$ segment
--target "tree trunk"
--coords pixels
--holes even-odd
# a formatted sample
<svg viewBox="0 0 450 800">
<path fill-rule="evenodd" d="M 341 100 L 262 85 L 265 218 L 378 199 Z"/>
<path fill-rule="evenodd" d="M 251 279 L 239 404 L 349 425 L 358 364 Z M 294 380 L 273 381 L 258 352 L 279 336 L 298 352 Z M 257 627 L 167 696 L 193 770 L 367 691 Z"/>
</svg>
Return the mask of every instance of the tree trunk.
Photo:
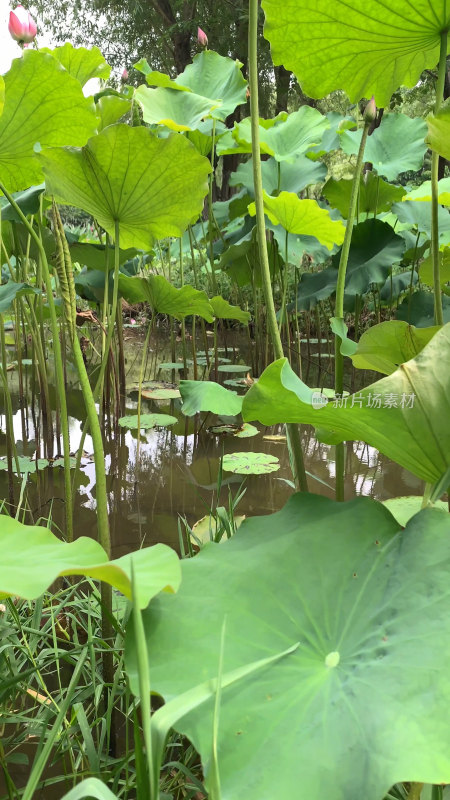
<svg viewBox="0 0 450 800">
<path fill-rule="evenodd" d="M 276 87 L 276 98 L 275 115 L 278 115 L 282 111 L 288 111 L 288 100 L 292 74 L 291 70 L 287 70 L 282 66 L 278 66 L 274 67 L 274 71 Z"/>
</svg>

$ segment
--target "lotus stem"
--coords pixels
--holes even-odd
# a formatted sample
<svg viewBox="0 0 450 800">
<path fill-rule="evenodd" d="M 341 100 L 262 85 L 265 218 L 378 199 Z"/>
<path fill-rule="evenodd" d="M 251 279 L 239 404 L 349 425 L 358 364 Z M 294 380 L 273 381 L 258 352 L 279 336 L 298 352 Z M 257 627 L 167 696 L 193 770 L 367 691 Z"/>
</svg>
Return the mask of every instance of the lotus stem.
<svg viewBox="0 0 450 800">
<path fill-rule="evenodd" d="M 432 193 L 431 206 L 432 219 L 431 222 L 431 250 L 433 269 L 434 311 L 435 325 L 444 325 L 440 274 L 439 251 L 439 224 L 438 220 L 439 204 L 438 200 L 439 194 L 438 178 L 439 156 L 438 152 L 432 151 L 431 172 L 431 189 Z M 436 88 L 435 115 L 439 112 L 443 100 L 446 66 L 447 40 L 448 32 L 444 30 L 441 34 L 441 41 L 437 83 Z"/>
</svg>

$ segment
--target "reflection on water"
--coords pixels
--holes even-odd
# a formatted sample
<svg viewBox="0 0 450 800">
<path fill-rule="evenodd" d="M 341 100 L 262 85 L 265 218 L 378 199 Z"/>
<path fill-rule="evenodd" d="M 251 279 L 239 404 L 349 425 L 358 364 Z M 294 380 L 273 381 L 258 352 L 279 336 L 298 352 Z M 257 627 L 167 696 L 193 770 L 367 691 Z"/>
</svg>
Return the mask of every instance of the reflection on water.
<svg viewBox="0 0 450 800">
<path fill-rule="evenodd" d="M 225 453 L 251 450 L 276 455 L 280 461 L 280 470 L 272 474 L 246 477 L 245 494 L 238 507 L 238 513 L 249 515 L 267 514 L 280 508 L 292 492 L 288 482 L 291 478 L 286 441 L 265 439 L 264 435 L 283 434 L 283 425 L 268 429 L 260 426 L 258 436 L 244 439 L 212 436 L 206 429 L 215 422 L 216 417 L 186 418 L 182 415 L 180 401 L 156 401 L 142 400 L 142 413 L 153 411 L 172 414 L 178 418 L 178 424 L 166 429 L 153 429 L 142 434 L 137 464 L 137 433 L 123 429 L 105 434 L 111 529 L 114 555 L 118 555 L 160 541 L 179 548 L 179 517 L 185 517 L 190 525 L 207 513 L 212 504 L 228 505 L 229 493 L 236 494 L 242 482 L 239 476 L 225 473 L 221 494 L 217 499 L 217 480 L 220 458 Z M 378 499 L 422 493 L 423 485 L 420 480 L 364 443 L 350 442 L 346 444 L 346 499 L 362 494 Z M 61 468 L 48 468 L 28 477 L 26 498 L 29 522 L 51 516 L 56 528 L 63 525 L 63 472 Z M 311 428 L 305 426 L 302 437 L 311 491 L 332 497 L 334 493 L 335 465 L 334 448 L 317 442 Z M 84 535 L 96 536 L 95 499 L 95 477 L 91 440 L 87 436 L 82 464 L 83 477 L 75 498 L 75 532 Z M 15 435 L 20 453 L 33 457 L 36 453 L 36 433 L 40 429 L 37 403 L 25 409 L 19 409 L 15 372 L 8 375 L 13 401 Z M 69 387 L 67 395 L 70 424 L 71 452 L 77 451 L 85 416 L 81 393 L 77 387 L 75 374 L 68 364 L 67 371 Z M 128 341 L 126 359 L 128 385 L 138 380 L 142 339 L 133 332 L 133 338 Z M 158 363 L 172 360 L 166 336 L 156 338 L 149 360 L 146 379 L 155 377 Z M 232 362 L 250 363 L 247 338 L 228 334 L 227 356 Z M 315 376 L 308 384 L 330 385 L 326 358 L 322 357 L 320 374 L 314 361 Z M 137 393 L 127 395 L 125 413 L 136 413 Z M 6 472 L 0 472 L 0 494 L 7 498 Z M 0 432 L 0 457 L 5 455 L 5 436 Z M 53 445 L 54 456 L 60 453 L 59 440 L 55 435 Z M 29 373 L 27 380 L 30 398 L 32 378 Z M 0 416 L 1 430 L 5 430 L 5 418 Z M 166 372 L 161 377 L 170 381 L 171 373 Z M 219 373 L 219 380 L 229 377 L 226 373 Z M 42 444 L 38 444 L 39 455 L 43 455 Z M 374 379 L 366 376 L 365 385 Z"/>
</svg>

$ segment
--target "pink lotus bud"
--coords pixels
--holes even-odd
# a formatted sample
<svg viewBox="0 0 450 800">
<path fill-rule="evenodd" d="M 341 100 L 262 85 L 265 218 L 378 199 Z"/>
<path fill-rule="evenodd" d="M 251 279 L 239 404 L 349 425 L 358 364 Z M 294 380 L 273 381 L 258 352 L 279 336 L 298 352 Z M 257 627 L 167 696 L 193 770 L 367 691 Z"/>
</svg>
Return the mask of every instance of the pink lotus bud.
<svg viewBox="0 0 450 800">
<path fill-rule="evenodd" d="M 375 102 L 374 95 L 366 105 L 363 117 L 365 122 L 371 123 L 375 121 L 377 113 L 377 108 Z"/>
<path fill-rule="evenodd" d="M 125 67 L 121 75 L 121 79 L 124 83 L 125 82 L 128 80 L 129 74 L 127 69 Z"/>
<path fill-rule="evenodd" d="M 136 325 L 137 323 L 136 324 L 136 319 L 132 318 L 130 318 L 130 324 L 132 325 Z"/>
<path fill-rule="evenodd" d="M 15 10 L 10 12 L 8 29 L 13 39 L 19 42 L 25 43 L 29 43 L 33 41 L 37 32 L 37 27 L 35 22 L 28 11 L 21 5 L 18 5 Z"/>
<path fill-rule="evenodd" d="M 208 38 L 205 32 L 199 27 L 198 26 L 197 38 L 199 45 L 203 47 L 207 47 L 208 43 Z"/>
</svg>

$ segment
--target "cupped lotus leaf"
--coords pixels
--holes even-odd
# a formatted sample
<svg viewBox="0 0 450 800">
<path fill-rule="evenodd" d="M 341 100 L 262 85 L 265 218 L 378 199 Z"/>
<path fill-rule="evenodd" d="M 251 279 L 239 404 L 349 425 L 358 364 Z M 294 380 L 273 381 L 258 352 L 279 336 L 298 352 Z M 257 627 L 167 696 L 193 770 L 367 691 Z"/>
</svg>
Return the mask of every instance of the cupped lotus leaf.
<svg viewBox="0 0 450 800">
<path fill-rule="evenodd" d="M 290 114 L 286 117 L 281 116 L 275 120 L 273 125 L 267 128 L 261 123 L 266 121 L 261 120 L 259 128 L 261 153 L 267 154 L 274 157 L 278 161 L 294 162 L 297 155 L 304 155 L 311 147 L 320 143 L 324 133 L 329 127 L 329 120 L 317 110 L 305 105 L 297 111 Z M 235 125 L 233 136 L 238 146 L 246 148 L 243 152 L 252 152 L 251 119 L 247 118 Z"/>
<path fill-rule="evenodd" d="M 410 200 L 421 201 L 430 201 L 432 196 L 431 185 L 431 181 L 426 181 L 403 196 L 404 201 Z M 446 177 L 438 181 L 438 204 L 450 206 L 450 177 Z"/>
<path fill-rule="evenodd" d="M 177 591 L 181 577 L 178 558 L 172 549 L 162 544 L 146 548 L 109 562 L 105 552 L 97 541 L 83 536 L 71 543 L 62 542 L 48 528 L 24 525 L 11 517 L 0 516 L 0 544 L 3 554 L 0 572 L 0 596 L 18 596 L 30 600 L 42 595 L 59 576 L 74 575 L 83 575 L 107 582 L 131 599 L 131 562 L 133 561 L 137 590 L 137 602 L 142 609 L 160 591 Z"/>
<path fill-rule="evenodd" d="M 36 214 L 39 210 L 40 206 L 40 197 L 46 188 L 44 183 L 37 186 L 33 186 L 23 191 L 15 193 L 12 195 L 16 203 L 24 215 Z M 1 220 L 7 221 L 22 222 L 15 208 L 8 202 L 4 196 L 0 196 Z"/>
<path fill-rule="evenodd" d="M 178 421 L 176 417 L 170 415 L 154 413 L 147 413 L 145 414 L 141 414 L 138 421 L 138 415 L 132 415 L 121 417 L 118 421 L 120 426 L 131 429 L 135 429 L 139 428 L 145 430 L 151 429 L 155 427 L 166 427 L 177 423 Z"/>
<path fill-rule="evenodd" d="M 148 302 L 155 313 L 168 314 L 180 320 L 187 316 L 194 314 L 202 317 L 209 322 L 213 321 L 214 316 L 212 307 L 204 291 L 200 291 L 189 285 L 177 289 L 163 276 L 151 275 L 145 278 L 141 277 L 131 277 L 119 275 L 119 287 L 122 294 L 129 303 Z"/>
<path fill-rule="evenodd" d="M 400 261 L 406 246 L 405 240 L 395 232 L 393 228 L 387 223 L 377 219 L 369 219 L 357 225 L 353 229 L 347 268 L 345 286 L 345 294 L 349 296 L 362 295 L 368 290 L 371 284 L 376 284 L 380 287 L 384 285 L 386 279 L 394 264 Z M 332 256 L 332 265 L 337 269 L 339 265 L 340 252 Z"/>
<path fill-rule="evenodd" d="M 75 48 L 69 41 L 62 46 L 52 49 L 42 48 L 42 52 L 48 53 L 52 55 L 59 61 L 69 74 L 78 80 L 83 87 L 89 79 L 96 78 L 106 80 L 110 77 L 111 68 L 106 61 L 98 47 L 95 46 L 89 49 L 82 47 Z"/>
<path fill-rule="evenodd" d="M 99 98 L 98 102 L 96 104 L 96 111 L 98 118 L 98 130 L 100 131 L 112 124 L 118 122 L 124 115 L 130 111 L 131 107 L 131 101 L 125 98 L 120 97 L 116 95 L 106 95 Z"/>
<path fill-rule="evenodd" d="M 191 92 L 210 100 L 213 104 L 209 115 L 224 122 L 226 117 L 233 113 L 237 106 L 246 102 L 247 82 L 241 72 L 242 62 L 223 56 L 212 50 L 205 50 L 195 56 L 192 63 L 187 66 L 184 71 L 177 76 L 175 83 L 188 88 Z"/>
<path fill-rule="evenodd" d="M 377 176 L 370 170 L 365 176 L 361 177 L 358 198 L 358 209 L 360 215 L 364 214 L 371 215 L 390 210 L 393 203 L 399 202 L 406 193 L 406 189 L 401 186 L 395 186 L 386 182 Z M 347 219 L 353 182 L 349 180 L 337 180 L 331 177 L 322 189 L 322 193 L 333 208 L 337 208 L 341 215 Z"/>
<path fill-rule="evenodd" d="M 450 323 L 438 331 L 415 358 L 403 364 L 393 373 L 353 395 L 320 408 L 315 408 L 307 397 L 308 388 L 293 372 L 286 359 L 280 359 L 269 366 L 244 397 L 242 413 L 245 421 L 257 420 L 266 426 L 283 422 L 306 423 L 329 430 L 345 439 L 364 441 L 427 482 L 436 483 L 450 466 Z"/>
<path fill-rule="evenodd" d="M 190 92 L 177 91 L 173 89 L 160 87 L 152 89 L 142 84 L 135 92 L 135 99 L 142 108 L 145 123 L 164 125 L 168 128 L 175 131 L 188 131 L 196 128 L 203 118 L 208 115 L 217 106 L 217 102 Z"/>
<path fill-rule="evenodd" d="M 267 474 L 279 470 L 280 466 L 279 459 L 275 456 L 266 453 L 244 452 L 225 454 L 222 459 L 222 467 L 225 471 L 244 475 L 253 474 Z"/>
<path fill-rule="evenodd" d="M 426 123 L 420 118 L 410 118 L 402 113 L 384 115 L 380 126 L 367 139 L 364 155 L 364 160 L 371 163 L 378 174 L 384 176 L 389 180 L 395 180 L 400 173 L 421 168 L 427 147 L 425 143 Z M 346 130 L 341 137 L 342 150 L 350 156 L 358 153 L 363 129 L 354 132 Z"/>
<path fill-rule="evenodd" d="M 383 305 L 392 305 L 398 298 L 412 287 L 416 285 L 418 281 L 418 275 L 416 270 L 399 273 L 393 275 L 389 275 L 384 285 L 379 291 L 379 297 Z"/>
<path fill-rule="evenodd" d="M 426 509 L 412 519 L 404 532 L 386 508 L 367 497 L 337 504 L 325 497 L 298 493 L 276 514 L 244 520 L 234 536 L 220 544 L 206 544 L 195 558 L 182 561 L 182 584 L 176 596 L 158 596 L 142 614 L 151 667 L 152 689 L 182 710 L 172 721 L 176 730 L 189 738 L 201 756 L 207 792 L 212 788 L 216 762 L 224 799 L 241 800 L 244 785 L 246 800 L 266 798 L 363 798 L 380 800 L 394 783 L 405 780 L 435 783 L 450 781 L 450 725 L 442 709 L 450 703 L 448 664 L 450 656 L 450 624 L 448 612 L 449 517 L 438 510 Z M 126 641 L 126 666 L 133 692 L 139 692 L 135 634 L 130 624 Z M 203 681 L 211 688 L 200 704 L 185 710 L 182 697 Z M 217 747 L 212 736 L 219 659 L 223 659 Z M 230 685 L 230 672 L 271 656 L 273 660 Z"/>
<path fill-rule="evenodd" d="M 236 320 L 247 325 L 251 318 L 250 312 L 243 310 L 237 306 L 231 304 L 221 296 L 215 296 L 209 301 L 213 309 L 214 317 L 221 319 L 227 319 Z"/>
<path fill-rule="evenodd" d="M 16 299 L 25 295 L 40 294 L 40 290 L 27 283 L 19 283 L 12 280 L 9 280 L 6 284 L 0 285 L 0 314 L 4 314 L 10 310 L 13 304 Z"/>
<path fill-rule="evenodd" d="M 381 0 L 355 0 L 350 5 L 344 0 L 335 0 L 331 6 L 327 0 L 306 0 L 300 4 L 297 0 L 263 0 L 263 8 L 266 17 L 265 34 L 271 45 L 274 64 L 282 64 L 294 72 L 306 94 L 314 98 L 320 98 L 338 89 L 346 92 L 352 102 L 374 95 L 377 107 L 388 107 L 391 96 L 400 85 L 414 87 L 424 69 L 434 69 L 439 60 L 441 33 L 448 30 L 450 25 L 450 9 L 446 0 L 436 0 L 432 3 L 421 0 L 413 5 L 407 0 L 399 0 L 389 5 Z"/>
<path fill-rule="evenodd" d="M 301 200 L 296 194 L 289 192 L 282 192 L 276 197 L 271 197 L 264 191 L 264 210 L 272 223 L 281 225 L 288 233 L 308 235 L 313 236 L 330 250 L 337 244 L 342 244 L 345 233 L 345 227 L 341 221 L 332 220 L 328 211 L 320 208 L 317 201 L 308 199 Z M 255 202 L 249 205 L 249 212 L 253 217 L 256 213 Z"/>
<path fill-rule="evenodd" d="M 439 155 L 448 160 L 450 159 L 450 108 L 447 106 L 441 110 L 438 114 L 427 118 L 428 132 L 426 139 L 427 143 L 431 149 L 438 153 Z"/>
<path fill-rule="evenodd" d="M 359 369 L 365 369 L 374 370 L 389 375 L 394 372 L 399 366 L 415 357 L 441 328 L 437 326 L 418 329 L 404 321 L 396 320 L 389 320 L 370 328 L 361 335 L 356 351 L 352 356 L 353 365 Z"/>
<path fill-rule="evenodd" d="M 273 157 L 261 162 L 263 188 L 270 196 L 279 191 L 295 192 L 296 194 L 312 184 L 322 183 L 326 177 L 327 171 L 325 164 L 313 161 L 304 155 L 299 155 L 291 162 L 277 162 Z M 243 185 L 253 197 L 254 195 L 253 172 L 253 161 L 251 157 L 244 163 L 239 164 L 237 170 L 230 175 L 229 186 Z"/>
<path fill-rule="evenodd" d="M 450 282 L 450 246 L 447 246 L 438 252 L 440 267 L 440 281 L 441 289 L 446 283 Z M 419 271 L 421 282 L 433 288 L 434 284 L 433 267 L 431 254 L 420 264 Z"/>
<path fill-rule="evenodd" d="M 411 200 L 404 200 L 401 202 L 393 204 L 391 211 L 395 214 L 400 222 L 412 226 L 416 226 L 418 231 L 426 233 L 431 239 L 431 201 L 426 201 L 418 202 Z M 450 215 L 448 210 L 439 206 L 438 211 L 439 235 L 441 243 L 450 243 Z"/>
<path fill-rule="evenodd" d="M 200 213 L 207 190 L 207 177 L 211 169 L 208 160 L 199 155 L 184 137 L 175 135 L 165 139 L 154 137 L 147 128 L 118 124 L 110 126 L 94 137 L 81 149 L 49 149 L 39 155 L 46 180 L 47 190 L 60 202 L 81 208 L 94 216 L 100 224 L 111 236 L 115 236 L 115 220 L 119 223 L 120 244 L 124 249 L 133 246 L 148 250 L 155 238 L 181 235 L 196 214 Z"/>
<path fill-rule="evenodd" d="M 179 386 L 180 391 L 183 402 L 182 411 L 186 416 L 191 416 L 202 411 L 206 411 L 223 416 L 236 416 L 241 412 L 242 406 L 242 397 L 218 384 L 211 381 L 195 381 L 181 380 Z"/>
<path fill-rule="evenodd" d="M 34 50 L 25 50 L 22 57 L 14 60 L 8 73 L 4 76 L 5 92 L 5 104 L 0 120 L 0 172 L 3 182 L 10 191 L 20 190 L 42 181 L 42 168 L 36 156 L 36 149 L 47 147 L 60 147 L 64 145 L 83 145 L 96 130 L 97 121 L 92 100 L 84 97 L 80 83 L 65 70 L 52 55 Z"/>
</svg>

